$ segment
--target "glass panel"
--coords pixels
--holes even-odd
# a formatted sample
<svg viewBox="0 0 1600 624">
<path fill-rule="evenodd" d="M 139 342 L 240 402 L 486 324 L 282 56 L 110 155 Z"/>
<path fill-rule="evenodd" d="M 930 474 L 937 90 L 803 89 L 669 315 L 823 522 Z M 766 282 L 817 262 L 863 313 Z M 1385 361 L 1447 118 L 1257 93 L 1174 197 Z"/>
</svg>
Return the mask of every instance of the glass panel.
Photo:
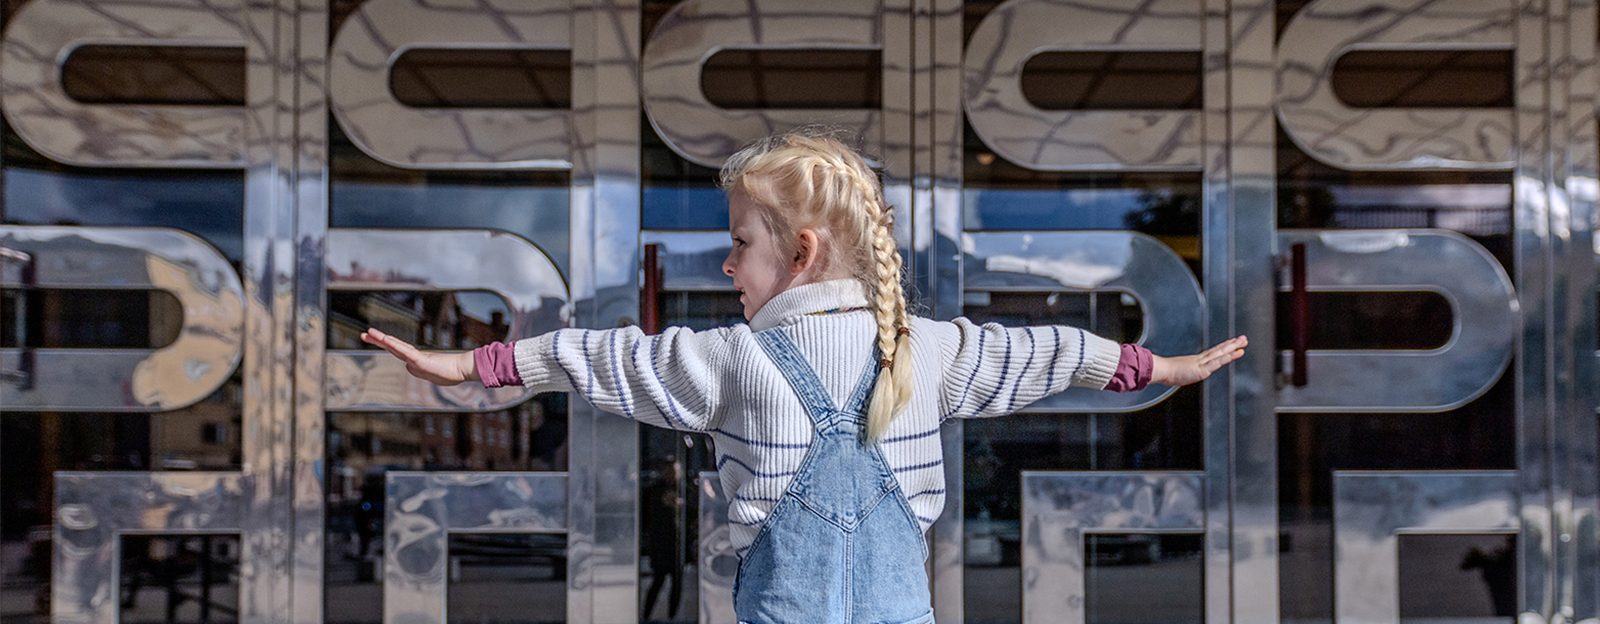
<svg viewBox="0 0 1600 624">
<path fill-rule="evenodd" d="M 706 59 L 701 76 L 701 87 L 708 101 L 721 108 L 734 109 L 790 108 L 831 109 L 882 108 L 882 53 L 875 50 L 771 50 L 723 49 Z"/>
<path fill-rule="evenodd" d="M 1047 51 L 1036 54 L 1025 63 L 1020 79 L 1023 96 L 1034 106 L 1047 110 L 1161 109 L 1197 109 L 1201 107 L 1201 56 L 1199 52 L 1161 52 Z"/>
<path fill-rule="evenodd" d="M 86 45 L 73 50 L 63 66 L 62 84 L 68 97 L 84 103 L 202 105 L 223 105 L 242 106 L 245 102 L 245 49 L 236 47 L 97 45 Z"/>
<path fill-rule="evenodd" d="M 1177 624 L 1200 624 L 1203 620 L 1203 536 L 1198 534 L 1097 534 L 1085 536 L 1086 572 L 1086 613 L 1088 622 L 1159 622 Z"/>
<path fill-rule="evenodd" d="M 565 621 L 560 613 L 529 612 L 525 603 L 564 604 L 566 591 L 567 555 L 567 537 L 563 534 L 466 534 L 451 534 L 448 544 L 449 551 L 446 611 L 446 624 L 540 624 Z M 506 596 L 520 594 L 529 596 L 520 600 L 505 600 Z"/>
<path fill-rule="evenodd" d="M 568 108 L 571 104 L 571 54 L 569 50 L 503 50 L 414 48 L 404 52 L 395 60 L 391 75 L 391 89 L 400 103 L 421 108 Z"/>
<path fill-rule="evenodd" d="M 172 623 L 224 624 L 238 621 L 238 593 L 239 539 L 237 535 L 199 535 L 171 536 L 129 535 L 121 539 L 121 586 L 119 622 L 126 624 Z"/>
<path fill-rule="evenodd" d="M 1399 540 L 1399 596 L 1401 624 L 1504 624 L 1513 620 L 1516 613 L 1517 588 L 1516 535 L 1400 535 Z"/>
</svg>

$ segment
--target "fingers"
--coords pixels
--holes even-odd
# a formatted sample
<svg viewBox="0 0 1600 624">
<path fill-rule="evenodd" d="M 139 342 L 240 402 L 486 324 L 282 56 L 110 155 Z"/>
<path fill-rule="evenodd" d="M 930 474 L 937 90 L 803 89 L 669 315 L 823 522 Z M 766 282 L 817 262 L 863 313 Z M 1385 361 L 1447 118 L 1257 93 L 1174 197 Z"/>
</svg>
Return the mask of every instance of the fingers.
<svg viewBox="0 0 1600 624">
<path fill-rule="evenodd" d="M 417 361 L 423 355 L 421 351 L 402 340 L 385 334 L 374 328 L 370 328 L 361 334 L 363 341 L 379 346 L 399 358 L 409 363 Z"/>
</svg>

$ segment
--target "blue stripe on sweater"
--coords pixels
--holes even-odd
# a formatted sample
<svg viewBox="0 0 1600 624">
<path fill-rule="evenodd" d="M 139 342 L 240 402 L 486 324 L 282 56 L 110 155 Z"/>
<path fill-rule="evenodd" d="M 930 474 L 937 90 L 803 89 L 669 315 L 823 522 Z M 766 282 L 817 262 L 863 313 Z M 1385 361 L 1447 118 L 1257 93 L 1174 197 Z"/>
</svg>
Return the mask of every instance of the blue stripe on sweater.
<svg viewBox="0 0 1600 624">
<path fill-rule="evenodd" d="M 1051 326 L 1053 337 L 1052 351 L 1053 355 L 1049 364 L 1047 364 L 1047 377 L 1045 387 L 1048 393 L 1053 387 L 1053 379 L 1056 361 L 1059 357 L 1060 339 L 1058 326 Z"/>
<path fill-rule="evenodd" d="M 947 493 L 946 489 L 942 488 L 931 490 L 927 490 L 913 494 L 907 497 L 907 501 L 923 496 L 942 495 Z"/>
<path fill-rule="evenodd" d="M 1074 371 L 1074 376 L 1081 376 L 1081 372 L 1084 364 L 1086 344 L 1086 336 L 1084 330 L 1078 329 L 1080 341 L 1077 365 Z"/>
<path fill-rule="evenodd" d="M 882 440 L 879 444 L 889 444 L 915 440 L 937 435 L 940 430 L 936 427 L 926 431 Z"/>
<path fill-rule="evenodd" d="M 576 381 L 569 370 L 561 363 L 559 354 L 560 336 L 560 331 L 558 330 L 551 340 L 551 358 L 567 377 L 569 381 L 569 385 L 575 390 L 579 387 Z"/>
<path fill-rule="evenodd" d="M 984 345 L 987 332 L 980 329 L 978 336 L 978 345 L 976 359 L 973 369 L 962 391 L 962 394 L 952 413 L 960 413 L 965 404 L 969 392 L 975 380 L 976 374 L 982 367 L 982 360 L 984 352 Z"/>
<path fill-rule="evenodd" d="M 589 343 L 589 338 L 592 332 L 589 330 L 583 330 L 583 336 L 582 340 L 584 361 L 590 368 L 590 372 L 588 376 L 586 388 L 584 394 L 586 398 L 593 396 L 593 392 L 596 374 L 595 376 L 592 367 L 592 360 Z"/>
<path fill-rule="evenodd" d="M 1022 385 L 1021 380 L 1026 380 L 1035 352 L 1036 354 L 1036 341 L 1033 334 L 1033 328 L 1029 327 L 1024 328 L 1028 336 L 1028 355 L 1023 368 L 1018 376 L 1019 380 L 1014 387 L 1005 410 L 1006 414 L 1014 411 L 1016 406 L 1018 396 Z"/>
<path fill-rule="evenodd" d="M 932 462 L 902 467 L 896 467 L 891 470 L 897 472 L 908 472 L 942 466 L 944 462 L 941 456 L 941 458 Z"/>
<path fill-rule="evenodd" d="M 655 356 L 659 351 L 655 340 L 651 340 L 651 347 L 650 368 L 665 397 L 665 402 L 670 410 L 666 413 L 685 430 L 695 430 L 681 415 L 676 401 L 662 376 Z M 638 348 L 637 342 L 634 349 Z"/>
<path fill-rule="evenodd" d="M 1009 366 L 1012 350 L 1012 339 L 1009 331 L 1003 331 L 1006 340 L 1005 353 L 1000 374 L 997 382 L 997 386 L 994 391 L 978 408 L 973 411 L 975 415 L 980 414 L 990 406 L 998 395 L 1002 390 L 1008 376 Z"/>
<path fill-rule="evenodd" d="M 792 471 L 776 473 L 765 473 L 757 470 L 740 460 L 730 455 L 724 455 L 718 462 L 718 470 L 720 470 L 726 465 L 730 463 L 735 464 L 743 468 L 748 472 L 757 477 L 766 478 L 782 478 L 794 476 L 799 471 Z"/>
<path fill-rule="evenodd" d="M 764 448 L 785 449 L 804 449 L 809 448 L 810 443 L 800 443 L 796 444 L 786 443 L 769 442 L 747 439 L 731 433 L 723 429 L 719 428 L 713 432 L 721 434 L 735 441 L 751 446 Z"/>
<path fill-rule="evenodd" d="M 631 420 L 636 420 L 631 404 L 631 400 L 622 384 L 622 370 L 620 358 L 615 347 L 616 339 L 619 332 L 615 329 L 608 333 L 609 339 L 608 349 L 613 368 L 611 374 L 613 381 L 614 390 L 617 395 L 624 416 Z"/>
</svg>

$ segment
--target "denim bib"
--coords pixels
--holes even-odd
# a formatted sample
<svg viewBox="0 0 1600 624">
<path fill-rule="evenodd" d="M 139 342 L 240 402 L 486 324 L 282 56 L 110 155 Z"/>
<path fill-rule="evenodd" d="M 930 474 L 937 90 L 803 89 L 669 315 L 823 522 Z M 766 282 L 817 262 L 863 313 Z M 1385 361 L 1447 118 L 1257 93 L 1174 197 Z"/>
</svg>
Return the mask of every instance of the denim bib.
<svg viewBox="0 0 1600 624">
<path fill-rule="evenodd" d="M 795 477 L 773 508 L 742 560 L 734 587 L 734 607 L 741 624 L 831 623 L 852 624 L 932 624 L 931 596 L 924 565 L 928 552 L 922 529 L 877 444 L 863 444 L 866 404 L 877 375 L 876 357 L 869 364 L 843 410 L 836 407 L 814 370 L 805 362 L 792 340 L 777 327 L 753 335 L 795 390 L 815 428 L 814 437 Z"/>
</svg>

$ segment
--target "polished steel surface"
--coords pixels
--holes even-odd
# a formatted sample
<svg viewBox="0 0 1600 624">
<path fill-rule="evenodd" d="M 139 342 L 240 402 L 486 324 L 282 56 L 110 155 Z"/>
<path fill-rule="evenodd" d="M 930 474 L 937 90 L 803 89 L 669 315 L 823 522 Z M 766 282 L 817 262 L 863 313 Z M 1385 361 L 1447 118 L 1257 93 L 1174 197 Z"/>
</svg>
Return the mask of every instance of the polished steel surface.
<svg viewBox="0 0 1600 624">
<path fill-rule="evenodd" d="M 1501 264 L 1477 242 L 1460 234 L 1443 230 L 1280 230 L 1280 248 L 1305 243 L 1307 290 L 1317 292 L 1431 291 L 1445 298 L 1450 304 L 1454 326 L 1446 344 L 1431 350 L 1312 350 L 1307 354 L 1308 384 L 1304 386 L 1285 385 L 1279 389 L 1279 411 L 1396 412 L 1442 411 L 1458 407 L 1485 393 L 1500 378 L 1512 359 L 1518 306 L 1516 291 Z"/>
<path fill-rule="evenodd" d="M 381 290 L 431 291 L 478 290 L 495 293 L 507 303 L 508 340 L 527 338 L 567 326 L 570 313 L 565 282 L 551 258 L 531 242 L 510 233 L 481 230 L 363 230 L 336 228 L 327 231 L 326 288 L 332 290 L 376 291 Z M 482 411 L 504 409 L 532 396 L 532 390 L 517 386 L 486 389 L 480 383 L 441 387 L 409 375 L 401 361 L 379 350 L 328 350 L 326 360 L 326 409 L 348 411 L 440 410 L 451 409 Z M 438 257 L 452 258 L 448 263 L 437 262 Z M 417 249 L 429 249 L 427 254 L 418 254 Z"/>
<path fill-rule="evenodd" d="M 1207 284 L 1207 344 L 1243 333 L 1257 346 L 1208 380 L 1204 386 L 1208 433 L 1206 440 L 1207 486 L 1218 485 L 1207 495 L 1208 522 L 1216 522 L 1224 512 L 1230 522 L 1225 529 L 1219 524 L 1207 532 L 1206 560 L 1231 562 L 1226 607 L 1218 601 L 1220 574 L 1208 574 L 1207 608 L 1210 619 L 1238 624 L 1270 624 L 1280 620 L 1279 559 L 1278 427 L 1273 350 L 1260 348 L 1275 335 L 1273 258 L 1277 255 L 1276 134 L 1273 121 L 1275 77 L 1272 70 L 1276 3 L 1269 0 L 1240 0 L 1207 5 L 1207 14 L 1225 13 L 1225 28 L 1208 21 L 1205 101 L 1225 104 L 1217 116 L 1227 118 L 1225 148 L 1207 153 L 1220 161 L 1206 167 L 1206 197 L 1202 219 L 1203 283 Z M 1227 47 L 1226 52 L 1209 46 L 1212 40 Z M 1224 75 L 1213 73 L 1218 66 L 1227 67 Z M 1225 91 L 1225 98 L 1213 98 L 1215 91 Z"/>
<path fill-rule="evenodd" d="M 1600 82 L 1596 61 L 1597 11 L 1593 0 L 1566 1 L 1564 20 L 1552 25 L 1552 48 L 1566 54 L 1552 78 L 1553 102 L 1561 108 L 1566 128 L 1552 127 L 1552 135 L 1568 137 L 1566 151 L 1552 150 L 1557 158 L 1555 190 L 1565 195 L 1567 214 L 1558 228 L 1567 232 L 1555 249 L 1564 288 L 1554 295 L 1563 302 L 1558 320 L 1564 333 L 1553 342 L 1569 347 L 1557 350 L 1557 370 L 1571 370 L 1558 386 L 1558 429 L 1569 433 L 1560 436 L 1563 453 L 1554 459 L 1557 467 L 1555 488 L 1569 498 L 1569 513 L 1558 517 L 1558 581 L 1564 594 L 1557 602 L 1568 621 L 1600 624 L 1600 420 L 1594 416 L 1600 397 L 1600 380 L 1595 359 L 1586 352 L 1597 343 L 1597 326 L 1589 321 L 1600 317 L 1596 298 L 1583 295 L 1597 290 L 1595 224 L 1600 215 L 1600 127 L 1597 123 L 1597 92 Z"/>
<path fill-rule="evenodd" d="M 1204 474 L 1197 472 L 1046 472 L 1026 471 L 1022 473 L 1022 534 L 1023 622 L 1057 622 L 1083 624 L 1087 621 L 1086 558 L 1084 536 L 1091 533 L 1197 533 L 1205 529 Z"/>
<path fill-rule="evenodd" d="M 59 472 L 55 474 L 56 507 L 54 517 L 51 610 L 54 624 L 116 624 L 120 605 L 121 537 L 131 534 L 198 534 L 239 533 L 252 488 L 248 479 L 237 473 L 190 472 L 186 473 L 113 473 Z"/>
<path fill-rule="evenodd" d="M 1316 0 L 1281 17 L 1272 1 L 1006 2 L 973 21 L 973 42 L 963 51 L 965 6 L 950 0 L 797 3 L 694 1 L 670 9 L 646 42 L 637 2 L 521 4 L 371 0 L 356 7 L 330 44 L 326 0 L 233 3 L 34 0 L 16 5 L 0 45 L 0 109 L 20 146 L 53 161 L 108 172 L 132 168 L 244 168 L 243 251 L 237 268 L 193 235 L 165 228 L 19 224 L 10 212 L 0 246 L 31 255 L 40 287 L 166 289 L 186 307 L 179 341 L 155 351 L 4 349 L 0 403 L 9 412 L 167 411 L 190 403 L 243 375 L 239 473 L 56 473 L 54 617 L 66 622 L 116 622 L 116 537 L 127 532 L 232 532 L 241 535 L 240 622 L 321 623 L 328 488 L 325 409 L 443 410 L 503 408 L 527 397 L 521 390 L 381 388 L 373 374 L 404 380 L 367 352 L 325 353 L 327 289 L 493 289 L 509 301 L 538 292 L 520 336 L 559 326 L 612 327 L 638 319 L 639 238 L 664 244 L 670 290 L 724 290 L 725 232 L 640 232 L 640 121 L 652 123 L 671 148 L 700 164 L 715 165 L 743 141 L 814 120 L 856 128 L 882 165 L 919 312 L 944 320 L 958 315 L 964 290 L 1089 288 L 1112 284 L 1094 271 L 1051 272 L 1048 264 L 1099 248 L 1088 241 L 1037 256 L 1014 250 L 963 263 L 964 245 L 1014 233 L 963 233 L 963 112 L 989 150 L 1024 169 L 1201 173 L 1201 290 L 1179 278 L 1165 247 L 1151 252 L 1162 268 L 1127 264 L 1121 277 L 1146 307 L 1147 346 L 1165 334 L 1202 344 L 1249 333 L 1257 347 L 1206 383 L 1194 530 L 1205 531 L 1205 621 L 1265 623 L 1281 620 L 1278 476 L 1303 469 L 1279 464 L 1279 411 L 1432 412 L 1463 405 L 1506 374 L 1514 385 L 1516 471 L 1496 472 L 1472 487 L 1510 514 L 1500 523 L 1439 521 L 1414 530 L 1517 532 L 1521 624 L 1594 621 L 1600 613 L 1600 429 L 1595 416 L 1595 10 L 1591 0 Z M 544 253 L 514 235 L 471 233 L 498 242 L 463 246 L 461 229 L 426 233 L 328 229 L 328 117 L 378 161 L 410 169 L 571 169 L 571 271 L 561 276 Z M 1366 232 L 1278 231 L 1275 123 L 1313 159 L 1347 170 L 1509 170 L 1513 197 L 1510 262 L 1505 270 L 1470 239 L 1440 231 Z M 569 535 L 568 621 L 633 622 L 638 616 L 638 451 L 635 424 L 574 401 L 569 417 L 570 455 L 563 513 L 538 526 Z M 1447 346 L 1424 352 L 1313 353 L 1310 387 L 1275 386 L 1273 258 L 1288 241 L 1311 242 L 1313 288 L 1434 290 L 1450 301 L 1457 325 Z M 700 67 L 712 53 L 729 48 L 876 49 L 884 59 L 881 110 L 723 110 L 700 91 Z M 397 55 L 416 48 L 572 49 L 573 109 L 415 109 L 398 104 L 387 83 Z M 1201 51 L 1203 100 L 1200 111 L 1041 111 L 1022 98 L 1018 78 L 1026 59 L 1045 51 Z M 80 45 L 243 47 L 247 87 L 244 107 L 80 103 L 61 88 L 63 62 Z M 1514 108 L 1353 108 L 1333 93 L 1334 66 L 1345 52 L 1364 51 L 1512 50 Z M 932 579 L 940 622 L 963 621 L 964 435 L 960 423 L 943 428 L 948 506 L 933 532 Z M 1392 540 L 1397 526 L 1340 543 L 1339 575 L 1361 548 Z M 1341 591 L 1337 608 L 1376 609 L 1394 598 L 1388 585 L 1381 593 Z M 1344 502 L 1339 515 L 1398 519 L 1408 503 L 1384 502 L 1384 516 Z M 1398 370 L 1426 377 L 1418 392 L 1395 391 Z M 1036 240 L 1123 236 L 1129 234 L 1036 232 Z M 387 259 L 372 242 L 430 250 Z M 466 250 L 509 254 L 474 264 L 451 260 Z M 6 261 L 4 287 L 20 286 L 23 263 Z M 396 272 L 360 278 L 354 262 Z M 57 369 L 96 380 L 67 387 Z M 28 371 L 37 385 L 23 390 L 11 374 Z M 1273 24 L 1287 21 L 1275 47 Z"/>
<path fill-rule="evenodd" d="M 1149 235 L 1123 231 L 1095 231 L 1087 232 L 971 232 L 962 236 L 962 252 L 969 259 L 963 275 L 967 292 L 1024 291 L 1115 291 L 1131 295 L 1139 304 L 1144 316 L 1144 334 L 1135 340 L 1157 354 L 1172 355 L 1197 352 L 1202 346 L 1203 296 L 1192 272 L 1172 249 Z M 1074 387 L 1029 405 L 1021 411 L 1115 412 L 1142 409 L 1169 397 L 1175 389 L 1157 384 L 1138 392 L 1112 393 Z"/>
<path fill-rule="evenodd" d="M 1516 533 L 1519 527 L 1515 471 L 1335 471 L 1333 477 L 1334 499 L 1334 534 L 1335 618 L 1342 624 L 1396 624 L 1400 622 L 1399 536 L 1406 534 L 1474 533 Z"/>
<path fill-rule="evenodd" d="M 4 262 L 0 283 L 11 288 L 26 286 L 55 289 L 116 289 L 165 291 L 177 299 L 182 309 L 183 324 L 174 342 L 156 349 L 73 349 L 17 347 L 0 349 L 0 369 L 19 372 L 0 381 L 0 408 L 22 411 L 167 411 L 194 404 L 220 388 L 233 374 L 243 351 L 243 285 L 225 256 L 197 236 L 179 230 L 162 228 L 108 228 L 0 225 L 0 246 L 29 255 L 29 262 Z"/>
<path fill-rule="evenodd" d="M 1200 51 L 1202 42 L 1203 0 L 1167 0 L 1135 3 L 1116 0 L 1092 0 L 1066 3 L 1049 0 L 1009 0 L 986 14 L 969 39 L 964 60 L 965 107 L 970 124 L 987 146 L 1014 163 L 1037 170 L 1200 170 L 1203 112 L 1167 110 L 1042 110 L 1024 97 L 1021 78 L 1025 64 L 1037 54 L 1049 51 Z"/>
<path fill-rule="evenodd" d="M 1519 31 L 1519 3 L 1508 0 L 1455 0 L 1446 4 L 1421 0 L 1315 0 L 1295 14 L 1281 35 L 1276 57 L 1277 111 L 1284 130 L 1306 154 L 1332 166 L 1349 169 L 1509 169 L 1520 143 L 1510 110 L 1499 108 L 1355 108 L 1341 101 L 1333 87 L 1335 64 L 1350 50 L 1516 50 L 1520 57 L 1536 56 L 1537 34 Z M 1526 34 L 1535 34 L 1535 41 L 1522 40 Z"/>
<path fill-rule="evenodd" d="M 886 21 L 885 2 L 852 0 L 816 0 L 799 4 L 737 0 L 690 0 L 677 4 L 660 19 L 645 45 L 639 87 L 644 108 L 659 135 L 671 149 L 690 161 L 715 168 L 747 142 L 777 132 L 819 122 L 850 128 L 861 135 L 865 152 L 878 155 L 885 153 L 883 110 L 723 109 L 711 104 L 700 87 L 703 62 L 721 49 L 835 49 L 882 50 L 886 77 L 883 96 L 887 105 L 896 96 L 890 74 L 894 50 L 885 49 L 885 39 L 895 35 Z M 904 205 L 890 196 L 890 204 Z"/>
<path fill-rule="evenodd" d="M 450 533 L 564 533 L 568 508 L 567 474 L 547 472 L 537 473 L 474 473 L 390 471 L 386 475 L 384 577 L 384 624 L 443 624 L 446 620 L 446 585 L 449 574 L 449 537 Z"/>
<path fill-rule="evenodd" d="M 576 0 L 573 5 L 573 133 L 571 184 L 571 273 L 568 277 L 576 327 L 605 328 L 635 323 L 639 316 L 641 141 L 640 75 L 641 9 L 638 0 L 593 1 Z M 636 622 L 639 572 L 638 523 L 639 457 L 637 423 L 609 414 L 602 414 L 578 398 L 569 408 L 569 520 L 568 622 L 600 624 Z"/>
<path fill-rule="evenodd" d="M 351 141 L 374 159 L 398 167 L 426 169 L 568 168 L 573 157 L 573 111 L 546 109 L 420 108 L 400 103 L 389 86 L 394 62 L 411 49 L 572 49 L 574 3 L 564 0 L 497 2 L 394 0 L 366 0 L 343 22 L 327 55 L 329 96 L 332 112 Z"/>
<path fill-rule="evenodd" d="M 261 45 L 273 45 L 271 38 L 246 37 L 245 3 L 234 0 L 177 0 L 155 3 L 124 0 L 88 2 L 73 0 L 37 0 L 25 3 L 9 21 L 0 48 L 0 108 L 11 127 L 25 143 L 55 161 L 83 166 L 239 168 L 246 165 L 245 142 L 257 129 L 246 127 L 252 120 L 248 109 L 235 106 L 87 104 L 68 97 L 62 82 L 62 67 L 73 51 L 83 45 L 206 46 L 245 48 L 252 61 L 263 60 Z"/>
<path fill-rule="evenodd" d="M 1555 396 L 1558 382 L 1553 366 L 1558 353 L 1573 346 L 1553 341 L 1560 325 L 1551 323 L 1561 302 L 1551 301 L 1561 276 L 1551 255 L 1557 242 L 1569 234 L 1554 227 L 1568 209 L 1559 193 L 1555 193 L 1553 164 L 1549 156 L 1552 146 L 1552 101 L 1547 82 L 1553 70 L 1549 36 L 1552 1 L 1537 1 L 1518 6 L 1514 21 L 1516 49 L 1513 67 L 1512 223 L 1513 259 L 1512 278 L 1518 289 L 1521 322 L 1515 367 L 1517 468 L 1516 491 L 1521 526 L 1515 543 L 1518 551 L 1518 619 L 1521 624 L 1563 624 L 1568 616 L 1559 613 L 1556 558 L 1558 513 L 1551 461 L 1556 438 L 1566 433 L 1556 429 Z"/>
<path fill-rule="evenodd" d="M 699 543 L 697 547 L 697 561 L 700 610 L 698 622 L 702 624 L 737 624 L 733 607 L 733 587 L 740 561 L 731 542 L 728 515 L 728 501 L 717 472 L 700 472 L 697 481 Z"/>
<path fill-rule="evenodd" d="M 293 369 L 291 489 L 291 531 L 290 596 L 292 607 L 287 620 L 293 624 L 323 624 L 325 611 L 324 589 L 327 533 L 327 465 L 326 376 L 328 323 L 326 254 L 329 230 L 329 118 L 327 50 L 330 0 L 297 0 L 293 3 L 292 56 L 289 63 L 294 101 L 292 176 L 295 230 L 293 254 L 295 267 L 293 327 L 295 355 Z"/>
</svg>

